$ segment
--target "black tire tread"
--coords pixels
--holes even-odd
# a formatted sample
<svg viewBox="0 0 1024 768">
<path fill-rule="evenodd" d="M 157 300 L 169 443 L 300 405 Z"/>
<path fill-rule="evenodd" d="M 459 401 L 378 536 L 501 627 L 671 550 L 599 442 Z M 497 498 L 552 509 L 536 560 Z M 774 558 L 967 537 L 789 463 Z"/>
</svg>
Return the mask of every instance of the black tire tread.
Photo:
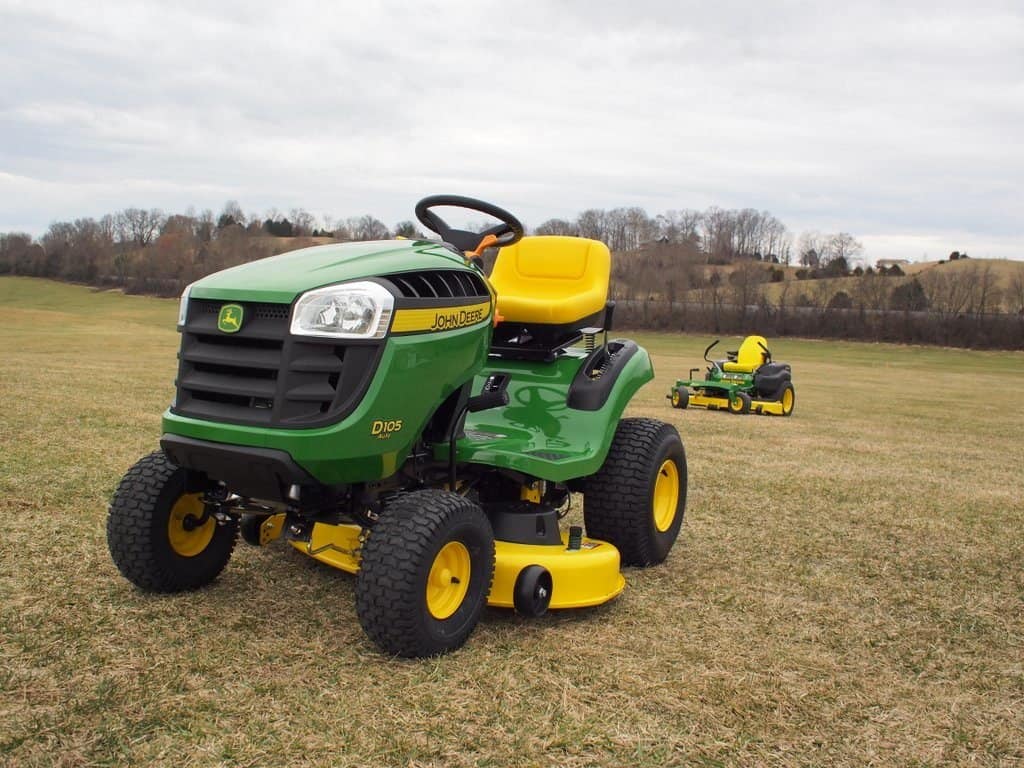
<svg viewBox="0 0 1024 768">
<path fill-rule="evenodd" d="M 588 536 L 609 542 L 618 547 L 623 565 L 646 566 L 662 562 L 669 552 L 659 547 L 650 520 L 650 467 L 659 448 L 670 434 L 683 447 L 675 426 L 654 419 L 642 418 L 627 418 L 620 421 L 605 461 L 600 470 L 588 479 L 584 496 L 584 518 Z M 686 477 L 685 449 L 683 450 L 681 484 L 682 505 L 675 528 L 677 533 L 685 511 Z"/>
<path fill-rule="evenodd" d="M 791 382 L 785 382 L 779 389 L 774 398 L 777 401 L 782 402 L 784 394 L 787 389 L 791 390 L 793 394 L 793 401 L 789 412 L 785 412 L 782 414 L 785 418 L 791 416 L 795 407 L 795 388 Z"/>
<path fill-rule="evenodd" d="M 162 542 L 154 532 L 154 518 L 161 515 L 160 505 L 168 503 L 167 498 L 184 472 L 171 463 L 160 450 L 141 458 L 124 476 L 115 491 L 109 508 L 106 531 L 109 551 L 117 568 L 128 580 L 146 592 L 171 593 L 197 589 L 213 581 L 225 567 L 234 549 L 238 532 L 237 522 L 217 526 L 214 536 L 206 550 L 186 564 L 176 563 L 169 542 Z"/>
<path fill-rule="evenodd" d="M 402 657 L 427 657 L 451 651 L 463 644 L 475 626 L 482 611 L 493 580 L 494 552 L 493 533 L 489 537 L 490 549 L 485 555 L 491 565 L 479 604 L 473 607 L 467 625 L 452 642 L 442 644 L 423 630 L 422 567 L 437 536 L 452 525 L 471 520 L 482 521 L 490 532 L 490 523 L 476 504 L 456 494 L 437 490 L 424 490 L 404 495 L 386 509 L 363 544 L 356 593 L 356 611 L 365 633 L 385 652 Z"/>
</svg>

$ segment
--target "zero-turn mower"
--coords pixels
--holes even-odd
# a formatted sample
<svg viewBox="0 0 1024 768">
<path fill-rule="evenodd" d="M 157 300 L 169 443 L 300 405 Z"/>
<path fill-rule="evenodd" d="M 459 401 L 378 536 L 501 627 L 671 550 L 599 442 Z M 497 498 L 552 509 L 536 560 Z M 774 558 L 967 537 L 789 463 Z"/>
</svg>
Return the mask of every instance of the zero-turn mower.
<svg viewBox="0 0 1024 768">
<path fill-rule="evenodd" d="M 675 408 L 685 409 L 690 406 L 698 406 L 713 410 L 727 410 L 734 414 L 754 413 L 790 416 L 795 405 L 795 392 L 792 382 L 791 366 L 786 363 L 773 362 L 771 353 L 763 336 L 752 335 L 745 338 L 737 351 L 728 352 L 725 360 L 710 360 L 708 354 L 720 341 L 714 341 L 704 351 L 704 360 L 709 363 L 704 379 L 694 378 L 700 369 L 691 368 L 688 380 L 677 380 L 667 397 Z"/>
<path fill-rule="evenodd" d="M 466 641 L 487 603 L 528 615 L 605 603 L 625 588 L 619 564 L 642 566 L 663 562 L 677 538 L 686 508 L 687 466 L 683 444 L 674 426 L 647 418 L 621 418 L 633 394 L 654 376 L 648 353 L 630 339 L 609 339 L 614 303 L 607 300 L 611 255 L 603 242 L 573 237 L 524 237 L 522 223 L 500 207 L 468 198 L 441 194 L 418 202 L 415 214 L 441 241 L 401 240 L 324 245 L 243 264 L 196 281 L 183 292 L 177 323 L 181 338 L 175 399 L 163 416 L 160 449 L 138 461 L 123 477 L 111 501 L 107 526 L 109 550 L 122 574 L 143 590 L 168 593 L 196 589 L 213 581 L 226 566 L 240 532 L 246 543 L 263 546 L 280 539 L 306 555 L 355 575 L 355 609 L 364 631 L 388 654 L 417 657 L 449 652 Z M 438 206 L 454 206 L 491 215 L 500 222 L 481 234 L 452 228 L 438 215 Z M 573 493 L 582 493 L 584 530 L 559 524 Z M 484 274 L 481 255 L 487 247 L 500 249 L 490 277 Z"/>
</svg>

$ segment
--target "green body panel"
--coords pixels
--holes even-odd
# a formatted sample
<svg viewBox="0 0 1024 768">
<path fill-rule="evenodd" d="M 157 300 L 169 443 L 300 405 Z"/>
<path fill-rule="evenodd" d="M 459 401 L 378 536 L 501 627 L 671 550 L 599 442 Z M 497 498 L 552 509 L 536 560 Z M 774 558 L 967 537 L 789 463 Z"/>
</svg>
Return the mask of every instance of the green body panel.
<svg viewBox="0 0 1024 768">
<path fill-rule="evenodd" d="M 474 393 L 479 392 L 485 378 L 493 372 L 510 373 L 508 406 L 467 415 L 465 437 L 457 442 L 457 461 L 489 465 L 516 470 L 535 477 L 556 482 L 587 476 L 597 471 L 604 461 L 620 417 L 631 398 L 642 385 L 653 379 L 653 368 L 647 351 L 640 348 L 626 364 L 604 405 L 596 412 L 570 409 L 566 403 L 569 387 L 587 352 L 574 349 L 550 363 L 490 359 L 474 383 Z M 447 457 L 447 451 L 438 446 L 437 457 Z"/>
<path fill-rule="evenodd" d="M 301 249 L 236 266 L 210 275 L 193 284 L 190 295 L 197 298 L 217 300 L 242 300 L 258 302 L 289 303 L 301 292 L 339 282 L 415 270 L 465 267 L 464 259 L 436 242 L 415 240 L 390 240 L 326 245 Z"/>
<path fill-rule="evenodd" d="M 717 389 L 727 393 L 731 396 L 734 392 L 744 392 L 751 393 L 754 389 L 754 374 L 728 372 L 712 369 L 703 380 L 677 380 L 675 387 L 688 386 L 686 387 Z"/>
<path fill-rule="evenodd" d="M 392 336 L 387 339 L 380 363 L 363 399 L 352 413 L 336 424 L 318 428 L 288 429 L 229 424 L 164 413 L 162 425 L 165 433 L 220 443 L 284 451 L 319 482 L 330 484 L 370 482 L 390 477 L 403 465 L 432 415 L 450 394 L 475 377 L 471 394 L 479 393 L 487 376 L 493 372 L 510 373 L 509 405 L 466 416 L 465 437 L 457 442 L 457 461 L 511 469 L 546 480 L 563 481 L 593 474 L 603 463 L 621 415 L 635 392 L 654 377 L 647 351 L 640 349 L 626 362 L 601 409 L 593 411 L 571 410 L 566 403 L 570 385 L 588 353 L 577 348 L 549 363 L 488 359 L 492 327 L 489 321 L 451 331 Z M 302 292 L 330 284 L 416 270 L 466 268 L 463 258 L 435 242 L 408 240 L 318 246 L 244 264 L 203 278 L 191 287 L 190 297 L 213 300 L 290 303 Z M 435 458 L 448 459 L 448 445 L 437 445 Z"/>
<path fill-rule="evenodd" d="M 283 450 L 320 482 L 330 484 L 379 480 L 394 474 L 407 458 L 413 444 L 436 409 L 445 399 L 481 369 L 486 359 L 491 335 L 489 321 L 453 331 L 398 336 L 388 339 L 377 371 L 364 398 L 347 418 L 327 427 L 308 429 L 281 429 L 229 424 L 184 417 L 165 411 L 162 427 L 165 433 L 222 443 Z M 383 437 L 373 435 L 375 421 L 399 428 L 382 430 L 388 434 Z"/>
</svg>

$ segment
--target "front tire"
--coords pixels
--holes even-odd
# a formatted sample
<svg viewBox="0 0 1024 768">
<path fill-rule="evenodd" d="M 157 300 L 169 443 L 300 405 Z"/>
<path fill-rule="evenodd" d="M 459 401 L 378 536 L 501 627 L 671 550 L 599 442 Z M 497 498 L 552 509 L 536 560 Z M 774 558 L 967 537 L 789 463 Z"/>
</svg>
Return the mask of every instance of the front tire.
<svg viewBox="0 0 1024 768">
<path fill-rule="evenodd" d="M 363 545 L 356 589 L 356 610 L 364 631 L 385 653 L 406 657 L 424 657 L 445 654 L 461 646 L 476 626 L 490 590 L 494 570 L 495 550 L 492 526 L 479 506 L 459 495 L 443 491 L 429 490 L 406 494 L 385 509 Z"/>
<path fill-rule="evenodd" d="M 169 593 L 193 590 L 212 582 L 226 566 L 237 540 L 238 524 L 235 519 L 222 524 L 205 513 L 201 494 L 186 488 L 185 471 L 170 462 L 159 450 L 139 460 L 123 477 L 111 501 L 107 523 L 108 547 L 115 565 L 126 578 L 141 589 L 152 592 Z"/>
<path fill-rule="evenodd" d="M 738 414 L 746 414 L 750 412 L 752 401 L 751 397 L 746 392 L 736 392 L 733 397 L 729 399 L 728 406 L 729 413 Z"/>
<path fill-rule="evenodd" d="M 674 408 L 685 409 L 688 407 L 689 399 L 689 391 L 684 387 L 676 387 L 671 394 L 671 403 Z"/>
<path fill-rule="evenodd" d="M 647 566 L 659 563 L 666 558 L 678 535 L 684 517 L 687 485 L 687 466 L 684 447 L 676 429 L 670 425 L 653 419 L 631 418 L 620 421 L 604 464 L 596 474 L 588 478 L 584 496 L 584 519 L 588 536 L 609 542 L 618 547 L 623 565 Z"/>
</svg>

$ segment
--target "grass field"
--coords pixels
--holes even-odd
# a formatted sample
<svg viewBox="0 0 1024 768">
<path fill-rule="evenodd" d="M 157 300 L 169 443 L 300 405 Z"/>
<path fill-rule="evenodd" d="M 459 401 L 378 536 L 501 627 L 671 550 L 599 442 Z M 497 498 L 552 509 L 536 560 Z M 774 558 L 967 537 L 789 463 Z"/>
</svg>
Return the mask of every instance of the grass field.
<svg viewBox="0 0 1024 768">
<path fill-rule="evenodd" d="M 464 650 L 440 659 L 414 662 L 384 659 L 365 638 L 354 615 L 353 579 L 279 545 L 261 550 L 241 545 L 221 580 L 198 593 L 169 597 L 142 595 L 118 575 L 105 548 L 106 501 L 126 468 L 155 447 L 176 369 L 176 302 L 118 295 L 41 281 L 7 278 L 0 280 L 0 495 L 6 517 L 0 537 L 0 764 L 15 766 L 157 765 L 162 766 L 314 766 L 1024 765 L 1024 410 L 1019 395 L 1024 355 L 777 339 L 774 352 L 793 364 L 798 401 L 792 419 L 671 410 L 664 397 L 670 383 L 698 363 L 705 338 L 643 334 L 659 374 L 629 410 L 676 423 L 689 451 L 690 493 L 686 525 L 668 561 L 659 568 L 626 571 L 627 592 L 606 607 L 527 620 L 489 609 Z"/>
</svg>

